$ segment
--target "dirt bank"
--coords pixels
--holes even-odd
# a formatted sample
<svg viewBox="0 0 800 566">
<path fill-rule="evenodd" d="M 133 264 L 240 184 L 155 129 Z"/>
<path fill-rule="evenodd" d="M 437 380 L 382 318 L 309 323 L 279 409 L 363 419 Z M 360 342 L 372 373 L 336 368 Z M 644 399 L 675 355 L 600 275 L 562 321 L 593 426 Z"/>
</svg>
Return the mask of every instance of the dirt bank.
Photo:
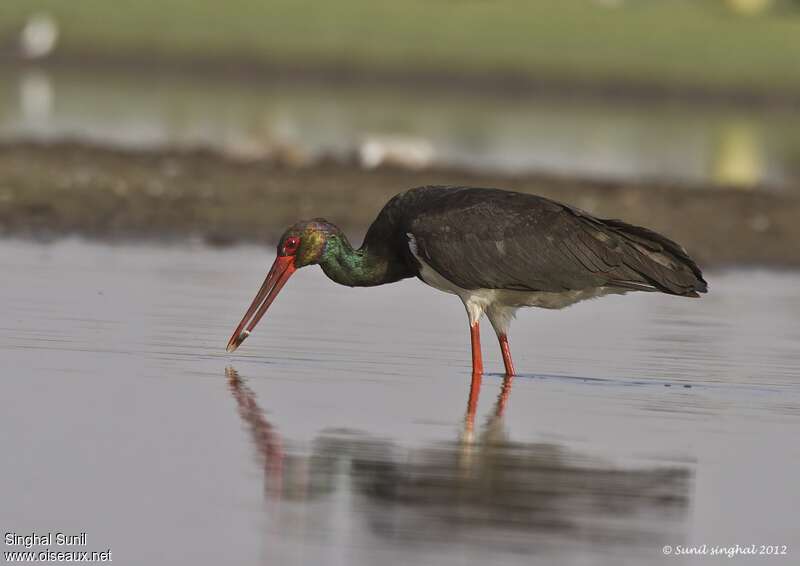
<svg viewBox="0 0 800 566">
<path fill-rule="evenodd" d="M 535 176 L 504 176 L 440 169 L 413 171 L 390 168 L 364 170 L 352 164 L 325 163 L 306 168 L 293 168 L 277 162 L 239 162 L 205 151 L 123 151 L 70 143 L 49 144 L 0 143 L 0 234 L 40 238 L 73 234 L 102 238 L 166 238 L 199 237 L 218 246 L 241 241 L 272 242 L 286 226 L 303 217 L 324 216 L 340 225 L 358 239 L 385 201 L 393 194 L 410 187 L 428 184 L 463 184 L 498 187 L 535 193 L 571 203 L 600 216 L 619 218 L 659 230 L 679 241 L 705 265 L 745 264 L 771 266 L 800 266 L 800 199 L 784 193 L 638 183 L 628 184 Z"/>
</svg>

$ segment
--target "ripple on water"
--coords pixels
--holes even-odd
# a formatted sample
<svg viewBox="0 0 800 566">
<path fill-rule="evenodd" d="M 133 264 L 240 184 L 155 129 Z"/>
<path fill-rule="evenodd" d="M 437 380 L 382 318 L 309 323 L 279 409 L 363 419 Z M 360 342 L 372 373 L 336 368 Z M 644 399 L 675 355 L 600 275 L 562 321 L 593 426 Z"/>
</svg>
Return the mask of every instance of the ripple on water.
<svg viewBox="0 0 800 566">
<path fill-rule="evenodd" d="M 512 348 L 521 374 L 511 382 L 492 372 L 471 390 L 465 316 L 457 300 L 412 281 L 377 289 L 354 290 L 333 285 L 315 268 L 298 273 L 245 345 L 233 357 L 224 353 L 226 341 L 269 265 L 264 250 L 247 246 L 220 250 L 189 246 L 101 245 L 68 240 L 48 245 L 0 240 L 4 263 L 0 347 L 5 404 L 0 414 L 0 439 L 4 452 L 15 454 L 15 465 L 5 469 L 2 512 L 17 520 L 16 531 L 42 529 L 37 509 L 47 508 L 58 526 L 74 524 L 95 540 L 112 541 L 114 552 L 157 564 L 175 553 L 175 539 L 188 540 L 192 564 L 238 562 L 374 564 L 380 562 L 463 564 L 465 559 L 502 564 L 660 564 L 660 546 L 685 542 L 728 544 L 732 541 L 790 543 L 799 502 L 793 487 L 800 472 L 799 290 L 797 274 L 745 271 L 710 274 L 712 293 L 698 302 L 648 294 L 604 298 L 558 312 L 522 312 L 513 327 Z M 493 339 L 484 339 L 487 369 L 496 372 L 502 367 Z M 217 542 L 222 532 L 231 543 L 223 557 Z"/>
</svg>

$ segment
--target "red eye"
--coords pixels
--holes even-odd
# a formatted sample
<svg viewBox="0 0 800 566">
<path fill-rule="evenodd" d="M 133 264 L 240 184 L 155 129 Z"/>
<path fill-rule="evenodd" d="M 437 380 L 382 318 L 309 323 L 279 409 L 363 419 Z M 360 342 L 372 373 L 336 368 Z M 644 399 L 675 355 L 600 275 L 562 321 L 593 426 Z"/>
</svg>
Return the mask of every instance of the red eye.
<svg viewBox="0 0 800 566">
<path fill-rule="evenodd" d="M 295 237 L 289 237 L 284 241 L 284 245 L 283 252 L 288 255 L 292 255 L 296 252 L 300 242 L 299 238 Z"/>
</svg>

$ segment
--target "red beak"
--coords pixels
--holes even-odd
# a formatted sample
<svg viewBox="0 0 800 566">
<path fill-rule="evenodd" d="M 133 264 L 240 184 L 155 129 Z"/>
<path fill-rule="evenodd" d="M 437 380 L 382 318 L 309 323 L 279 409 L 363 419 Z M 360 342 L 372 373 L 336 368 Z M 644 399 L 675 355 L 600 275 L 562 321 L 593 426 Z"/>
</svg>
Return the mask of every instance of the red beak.
<svg viewBox="0 0 800 566">
<path fill-rule="evenodd" d="M 236 350 L 252 331 L 276 297 L 281 289 L 296 270 L 294 256 L 277 256 L 265 280 L 244 316 L 231 337 L 226 348 L 226 352 L 232 352 Z"/>
</svg>

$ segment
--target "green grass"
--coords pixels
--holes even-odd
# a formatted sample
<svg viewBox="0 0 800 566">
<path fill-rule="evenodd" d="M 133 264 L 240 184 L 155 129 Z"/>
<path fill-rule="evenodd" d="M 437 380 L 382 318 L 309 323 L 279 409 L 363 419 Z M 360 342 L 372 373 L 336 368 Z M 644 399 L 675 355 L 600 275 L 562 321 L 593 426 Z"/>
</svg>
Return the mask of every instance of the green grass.
<svg viewBox="0 0 800 566">
<path fill-rule="evenodd" d="M 543 79 L 666 84 L 678 86 L 763 90 L 800 90 L 800 12 L 785 10 L 753 17 L 739 17 L 712 0 L 630 0 L 614 9 L 586 0 L 532 1 L 516 0 L 396 0 L 392 2 L 345 0 L 322 2 L 287 0 L 3 0 L 0 9 L 0 38 L 12 35 L 31 12 L 48 11 L 59 21 L 62 33 L 59 48 L 64 55 L 98 52 L 104 55 L 210 58 L 240 57 L 283 65 L 346 65 L 365 70 L 511 74 Z"/>
</svg>

